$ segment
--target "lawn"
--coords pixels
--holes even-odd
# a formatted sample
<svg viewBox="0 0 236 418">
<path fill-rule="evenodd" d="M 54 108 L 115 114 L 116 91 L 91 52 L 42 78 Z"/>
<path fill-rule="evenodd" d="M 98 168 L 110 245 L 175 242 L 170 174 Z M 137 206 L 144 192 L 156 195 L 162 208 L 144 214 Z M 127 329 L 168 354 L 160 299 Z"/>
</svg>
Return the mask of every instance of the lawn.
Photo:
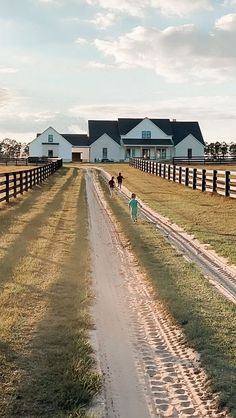
<svg viewBox="0 0 236 418">
<path fill-rule="evenodd" d="M 171 313 L 173 320 L 183 329 L 188 344 L 200 353 L 202 364 L 207 372 L 211 382 L 211 387 L 214 392 L 220 393 L 220 408 L 226 407 L 231 411 L 232 417 L 236 418 L 236 306 L 224 298 L 195 267 L 193 263 L 189 263 L 170 246 L 158 232 L 153 225 L 141 220 L 135 225 L 131 222 L 126 202 L 118 194 L 110 199 L 108 188 L 103 179 L 99 178 L 101 183 L 105 196 L 119 223 L 130 247 L 137 257 L 140 264 L 152 282 L 158 299 L 161 300 L 166 310 Z M 126 175 L 130 171 L 123 168 L 122 172 Z M 133 184 L 134 180 L 129 177 Z"/>
<path fill-rule="evenodd" d="M 1 239 L 0 258 L 1 284 L 0 303 L 0 360 L 1 364 L 0 383 L 0 403 L 1 417 L 62 417 L 88 417 L 84 409 L 101 387 L 101 379 L 95 368 L 94 358 L 88 335 L 92 326 L 90 315 L 90 305 L 92 298 L 90 286 L 87 207 L 84 178 L 78 169 L 60 169 L 46 180 L 43 185 L 32 190 L 13 205 L 5 206 L 0 212 L 0 231 Z"/>
<path fill-rule="evenodd" d="M 0 165 L 0 174 L 5 173 L 13 172 L 18 171 L 23 171 L 33 169 L 37 167 L 35 166 L 29 166 L 31 165 L 25 166 L 14 166 L 16 165 L 12 166 Z"/>
<path fill-rule="evenodd" d="M 198 190 L 193 190 L 190 188 L 143 172 L 125 164 L 107 164 L 102 167 L 112 175 L 117 176 L 120 171 L 125 178 L 124 184 L 131 192 L 135 192 L 138 198 L 142 200 L 153 209 L 181 226 L 187 231 L 192 234 L 202 242 L 208 244 L 221 255 L 228 257 L 231 262 L 236 264 L 236 199 L 226 198 L 217 194 L 202 192 Z"/>
</svg>

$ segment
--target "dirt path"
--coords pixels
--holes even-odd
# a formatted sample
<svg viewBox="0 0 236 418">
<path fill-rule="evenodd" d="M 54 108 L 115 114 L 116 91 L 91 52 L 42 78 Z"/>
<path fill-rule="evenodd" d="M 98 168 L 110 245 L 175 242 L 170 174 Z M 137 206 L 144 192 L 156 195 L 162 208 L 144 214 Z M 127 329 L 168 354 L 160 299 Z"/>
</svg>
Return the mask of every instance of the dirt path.
<svg viewBox="0 0 236 418">
<path fill-rule="evenodd" d="M 104 397 L 105 411 L 103 415 L 108 418 L 197 417 L 216 418 L 227 415 L 217 411 L 215 400 L 209 392 L 206 376 L 200 366 L 197 354 L 187 347 L 180 330 L 172 323 L 171 319 L 159 303 L 155 300 L 150 286 L 141 273 L 133 256 L 121 239 L 99 187 L 94 181 L 92 174 L 88 171 L 86 178 L 88 200 L 90 211 L 90 234 L 92 250 L 92 269 L 96 298 L 94 310 L 98 356 L 104 377 L 105 384 Z"/>
</svg>

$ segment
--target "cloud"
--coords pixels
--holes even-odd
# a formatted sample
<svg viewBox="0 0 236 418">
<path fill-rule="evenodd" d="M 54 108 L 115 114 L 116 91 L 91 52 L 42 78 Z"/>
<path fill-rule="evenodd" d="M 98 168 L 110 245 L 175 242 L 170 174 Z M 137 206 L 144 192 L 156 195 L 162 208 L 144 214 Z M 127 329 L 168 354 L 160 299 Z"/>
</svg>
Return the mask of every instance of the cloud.
<svg viewBox="0 0 236 418">
<path fill-rule="evenodd" d="M 191 100 L 187 97 L 178 96 L 172 99 L 160 99 L 156 102 L 145 103 L 136 105 L 131 103 L 124 104 L 120 103 L 81 105 L 70 108 L 70 114 L 74 116 L 74 117 L 79 116 L 84 119 L 109 119 L 114 120 L 120 117 L 144 117 L 175 118 L 178 120 L 218 120 L 235 120 L 236 106 L 236 96 L 196 96 Z"/>
<path fill-rule="evenodd" d="M 114 23 L 115 17 L 116 17 L 114 13 L 109 12 L 107 13 L 98 13 L 96 14 L 94 19 L 88 20 L 88 22 L 94 24 L 99 29 L 105 29 L 109 27 Z"/>
<path fill-rule="evenodd" d="M 88 42 L 85 38 L 79 37 L 75 40 L 75 43 L 82 45 L 86 44 Z"/>
<path fill-rule="evenodd" d="M 226 35 L 218 20 L 217 30 L 212 33 L 203 32 L 192 24 L 188 24 L 177 26 L 172 26 L 162 30 L 154 28 L 147 28 L 140 26 L 114 40 L 108 40 L 96 39 L 93 44 L 106 56 L 112 57 L 117 67 L 122 68 L 134 68 L 139 67 L 155 71 L 159 75 L 172 82 L 194 81 L 200 83 L 204 83 L 208 81 L 221 82 L 226 80 L 235 78 L 236 64 L 235 37 L 232 24 Z"/>
<path fill-rule="evenodd" d="M 231 32 L 232 31 L 236 31 L 236 13 L 232 13 L 232 14 L 225 15 L 216 21 L 215 26 L 218 29 Z"/>
<path fill-rule="evenodd" d="M 198 10 L 210 10 L 212 7 L 212 1 L 210 0 L 157 0 L 86 0 L 87 3 L 91 5 L 96 5 L 109 10 L 113 10 L 119 13 L 129 14 L 135 16 L 141 16 L 146 8 L 150 8 L 159 9 L 163 14 L 170 15 L 186 15 L 194 12 Z"/>
<path fill-rule="evenodd" d="M 0 73 L 3 74 L 12 74 L 18 72 L 18 70 L 14 68 L 8 67 L 0 67 Z"/>
</svg>

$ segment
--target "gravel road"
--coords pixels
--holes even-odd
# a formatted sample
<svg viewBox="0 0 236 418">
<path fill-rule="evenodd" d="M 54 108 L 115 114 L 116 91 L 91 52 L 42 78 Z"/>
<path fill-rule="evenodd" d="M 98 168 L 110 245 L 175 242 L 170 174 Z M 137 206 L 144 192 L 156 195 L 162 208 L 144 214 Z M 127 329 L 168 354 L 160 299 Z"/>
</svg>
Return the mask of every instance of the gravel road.
<svg viewBox="0 0 236 418">
<path fill-rule="evenodd" d="M 140 270 L 136 261 L 125 242 L 108 207 L 101 191 L 92 172 L 88 170 L 86 176 L 86 181 L 90 221 L 90 236 L 92 252 L 92 269 L 95 297 L 95 302 L 93 310 L 95 326 L 94 336 L 98 359 L 104 378 L 104 391 L 100 404 L 100 416 L 106 418 L 200 417 L 216 418 L 229 416 L 224 413 L 218 412 L 215 402 L 215 398 L 210 394 L 205 373 L 201 368 L 197 354 L 187 346 L 180 329 L 175 326 L 167 313 L 158 301 L 154 299 L 151 286 Z"/>
</svg>

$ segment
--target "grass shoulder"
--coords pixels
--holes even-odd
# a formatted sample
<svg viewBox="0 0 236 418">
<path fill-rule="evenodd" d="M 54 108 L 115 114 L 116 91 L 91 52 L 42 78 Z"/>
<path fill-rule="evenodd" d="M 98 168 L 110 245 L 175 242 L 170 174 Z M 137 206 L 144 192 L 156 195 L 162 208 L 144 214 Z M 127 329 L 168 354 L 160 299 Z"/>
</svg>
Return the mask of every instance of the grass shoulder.
<svg viewBox="0 0 236 418">
<path fill-rule="evenodd" d="M 111 200 L 108 196 L 108 189 L 101 176 L 100 181 L 105 195 L 113 212 L 120 224 L 122 229 L 141 265 L 151 280 L 156 291 L 156 297 L 161 300 L 165 308 L 184 331 L 188 343 L 200 354 L 202 363 L 210 379 L 213 391 L 220 393 L 221 407 L 226 406 L 231 412 L 233 417 L 236 417 L 236 338 L 235 334 L 236 320 L 236 307 L 215 291 L 204 276 L 197 270 L 193 264 L 188 262 L 171 247 L 158 232 L 154 226 L 140 219 L 135 225 L 131 222 L 126 201 L 116 195 Z"/>
</svg>

